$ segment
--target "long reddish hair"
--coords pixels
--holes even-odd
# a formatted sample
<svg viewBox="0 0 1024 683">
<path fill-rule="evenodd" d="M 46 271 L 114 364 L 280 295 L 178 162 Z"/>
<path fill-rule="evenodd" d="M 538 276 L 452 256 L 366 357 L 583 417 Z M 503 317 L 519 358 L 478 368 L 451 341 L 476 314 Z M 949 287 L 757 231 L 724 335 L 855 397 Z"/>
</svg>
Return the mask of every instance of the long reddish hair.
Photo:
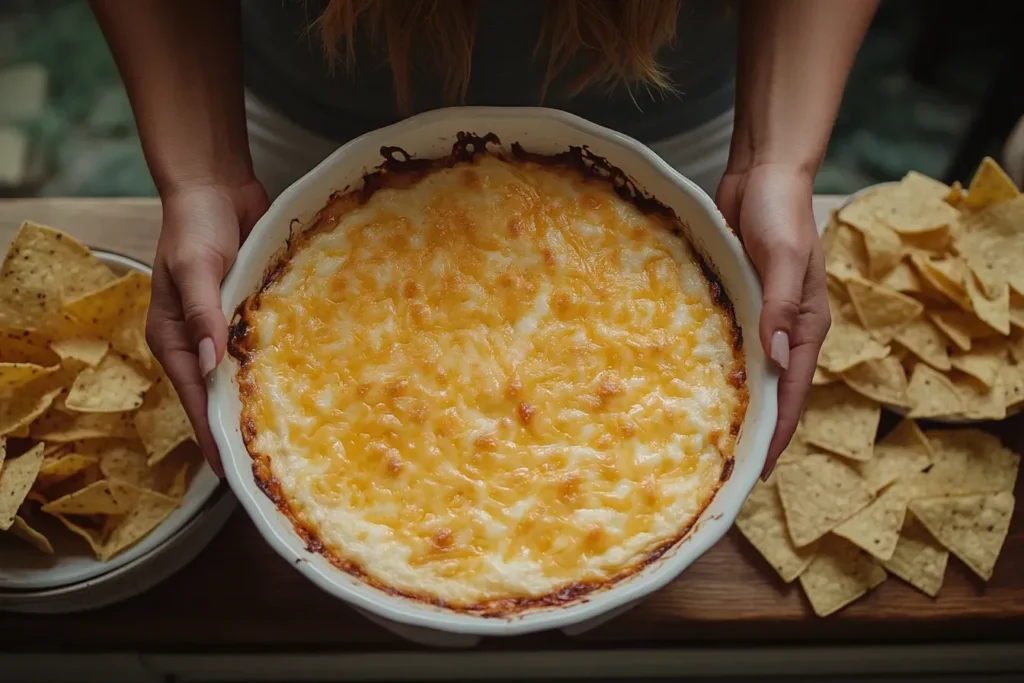
<svg viewBox="0 0 1024 683">
<path fill-rule="evenodd" d="M 681 0 L 548 0 L 534 57 L 546 54 L 547 63 L 543 94 L 578 53 L 589 57 L 582 72 L 568 87 L 568 95 L 574 95 L 591 85 L 642 85 L 670 91 L 673 83 L 657 60 L 658 51 L 673 41 Z M 393 75 L 394 92 L 401 111 L 411 113 L 412 46 L 414 37 L 423 39 L 443 80 L 445 100 L 450 104 L 463 103 L 469 83 L 478 12 L 477 0 L 330 0 L 314 24 L 328 60 L 333 64 L 340 61 L 349 70 L 355 69 L 355 36 L 361 26 L 370 40 L 386 47 Z"/>
</svg>

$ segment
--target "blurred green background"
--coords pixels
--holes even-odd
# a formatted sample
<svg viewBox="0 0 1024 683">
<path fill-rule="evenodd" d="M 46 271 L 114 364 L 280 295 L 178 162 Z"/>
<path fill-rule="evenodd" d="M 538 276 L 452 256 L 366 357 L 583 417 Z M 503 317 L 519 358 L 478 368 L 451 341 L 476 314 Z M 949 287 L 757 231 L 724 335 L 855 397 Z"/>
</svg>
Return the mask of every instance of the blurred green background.
<svg viewBox="0 0 1024 683">
<path fill-rule="evenodd" d="M 6 0 L 0 7 L 0 196 L 146 196 L 156 193 L 145 166 L 127 98 L 104 40 L 84 0 Z M 847 193 L 878 181 L 898 178 L 911 168 L 943 178 L 966 135 L 1006 48 L 983 24 L 965 25 L 944 12 L 949 3 L 908 0 L 884 0 L 854 70 L 829 152 L 817 181 L 818 192 Z M 999 140 L 992 140 L 986 151 L 997 153 Z"/>
</svg>

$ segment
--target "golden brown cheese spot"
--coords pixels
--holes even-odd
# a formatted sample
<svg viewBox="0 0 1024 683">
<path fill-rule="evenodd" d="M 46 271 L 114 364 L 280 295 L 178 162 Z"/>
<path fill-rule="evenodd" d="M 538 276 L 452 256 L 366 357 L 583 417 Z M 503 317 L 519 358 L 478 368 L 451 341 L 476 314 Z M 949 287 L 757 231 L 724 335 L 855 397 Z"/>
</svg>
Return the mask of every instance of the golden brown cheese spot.
<svg viewBox="0 0 1024 683">
<path fill-rule="evenodd" d="M 245 370 L 258 388 L 244 408 L 292 510 L 330 548 L 389 586 L 458 604 L 543 595 L 574 581 L 607 581 L 643 561 L 645 554 L 676 537 L 715 492 L 725 457 L 713 447 L 731 448 L 728 436 L 743 402 L 730 378 L 734 362 L 730 322 L 715 306 L 697 265 L 665 244 L 666 225 L 624 204 L 609 188 L 560 171 L 489 161 L 434 174 L 407 189 L 378 191 L 365 207 L 329 208 L 324 214 L 338 224 L 297 251 L 286 273 L 264 292 L 254 322 L 260 343 Z"/>
<path fill-rule="evenodd" d="M 432 538 L 432 540 L 436 548 L 440 550 L 446 550 L 452 547 L 454 542 L 454 537 L 451 529 L 444 528 L 437 531 Z"/>
<path fill-rule="evenodd" d="M 536 409 L 527 402 L 523 400 L 517 407 L 517 415 L 520 422 L 524 425 L 529 425 L 536 411 Z"/>
</svg>

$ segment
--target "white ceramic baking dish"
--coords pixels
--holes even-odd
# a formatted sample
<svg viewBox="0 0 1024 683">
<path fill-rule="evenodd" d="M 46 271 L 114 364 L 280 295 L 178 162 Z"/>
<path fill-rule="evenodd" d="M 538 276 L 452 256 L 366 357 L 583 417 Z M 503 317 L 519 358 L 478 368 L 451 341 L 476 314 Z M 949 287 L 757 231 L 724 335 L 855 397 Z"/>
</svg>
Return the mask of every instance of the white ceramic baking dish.
<svg viewBox="0 0 1024 683">
<path fill-rule="evenodd" d="M 359 186 L 365 173 L 382 164 L 381 146 L 399 147 L 416 158 L 437 158 L 450 154 L 458 133 L 496 134 L 506 149 L 518 141 L 529 153 L 554 154 L 582 145 L 627 174 L 641 190 L 672 208 L 688 231 L 692 242 L 717 272 L 733 304 L 745 341 L 750 402 L 736 449 L 734 471 L 688 534 L 661 558 L 627 579 L 558 607 L 533 609 L 507 617 L 486 617 L 454 612 L 383 592 L 336 568 L 320 555 L 309 551 L 286 518 L 255 483 L 251 460 L 240 434 L 236 360 L 228 357 L 210 378 L 209 417 L 230 484 L 260 531 L 273 548 L 316 585 L 404 635 L 424 640 L 424 634 L 439 631 L 466 636 L 511 635 L 556 628 L 576 631 L 623 610 L 670 582 L 720 539 L 731 524 L 762 469 L 776 420 L 777 377 L 757 340 L 762 294 L 760 283 L 739 242 L 709 197 L 645 146 L 627 137 L 561 111 L 539 108 L 454 108 L 426 113 L 350 141 L 280 195 L 253 230 L 223 284 L 223 309 L 230 320 L 238 303 L 257 288 L 272 257 L 284 246 L 293 225 L 306 225 L 334 191 Z M 440 639 L 433 642 L 465 645 L 473 637 L 454 643 Z"/>
</svg>

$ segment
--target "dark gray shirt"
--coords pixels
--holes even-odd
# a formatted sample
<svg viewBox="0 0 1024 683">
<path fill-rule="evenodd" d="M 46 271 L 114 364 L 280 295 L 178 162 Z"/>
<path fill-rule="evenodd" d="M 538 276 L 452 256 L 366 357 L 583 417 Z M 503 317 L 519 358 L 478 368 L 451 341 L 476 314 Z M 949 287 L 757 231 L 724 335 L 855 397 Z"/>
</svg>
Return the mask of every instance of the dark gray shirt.
<svg viewBox="0 0 1024 683">
<path fill-rule="evenodd" d="M 533 57 L 547 0 L 480 0 L 478 32 L 473 54 L 472 73 L 465 104 L 500 106 L 548 106 L 561 108 L 649 143 L 690 130 L 731 108 L 734 98 L 736 34 L 734 18 L 725 0 L 684 0 L 678 20 L 676 42 L 659 55 L 679 93 L 660 93 L 637 87 L 632 94 L 623 87 L 596 86 L 572 98 L 560 94 L 573 76 L 572 64 L 540 101 L 546 63 L 546 56 Z M 391 73 L 383 47 L 356 41 L 357 69 L 350 77 L 342 66 L 332 70 L 325 61 L 317 32 L 308 27 L 324 7 L 322 0 L 244 0 L 242 7 L 245 84 L 258 98 L 304 128 L 339 143 L 401 119 L 394 97 Z M 417 112 L 445 106 L 441 85 L 429 59 L 414 60 L 413 106 Z"/>
</svg>

